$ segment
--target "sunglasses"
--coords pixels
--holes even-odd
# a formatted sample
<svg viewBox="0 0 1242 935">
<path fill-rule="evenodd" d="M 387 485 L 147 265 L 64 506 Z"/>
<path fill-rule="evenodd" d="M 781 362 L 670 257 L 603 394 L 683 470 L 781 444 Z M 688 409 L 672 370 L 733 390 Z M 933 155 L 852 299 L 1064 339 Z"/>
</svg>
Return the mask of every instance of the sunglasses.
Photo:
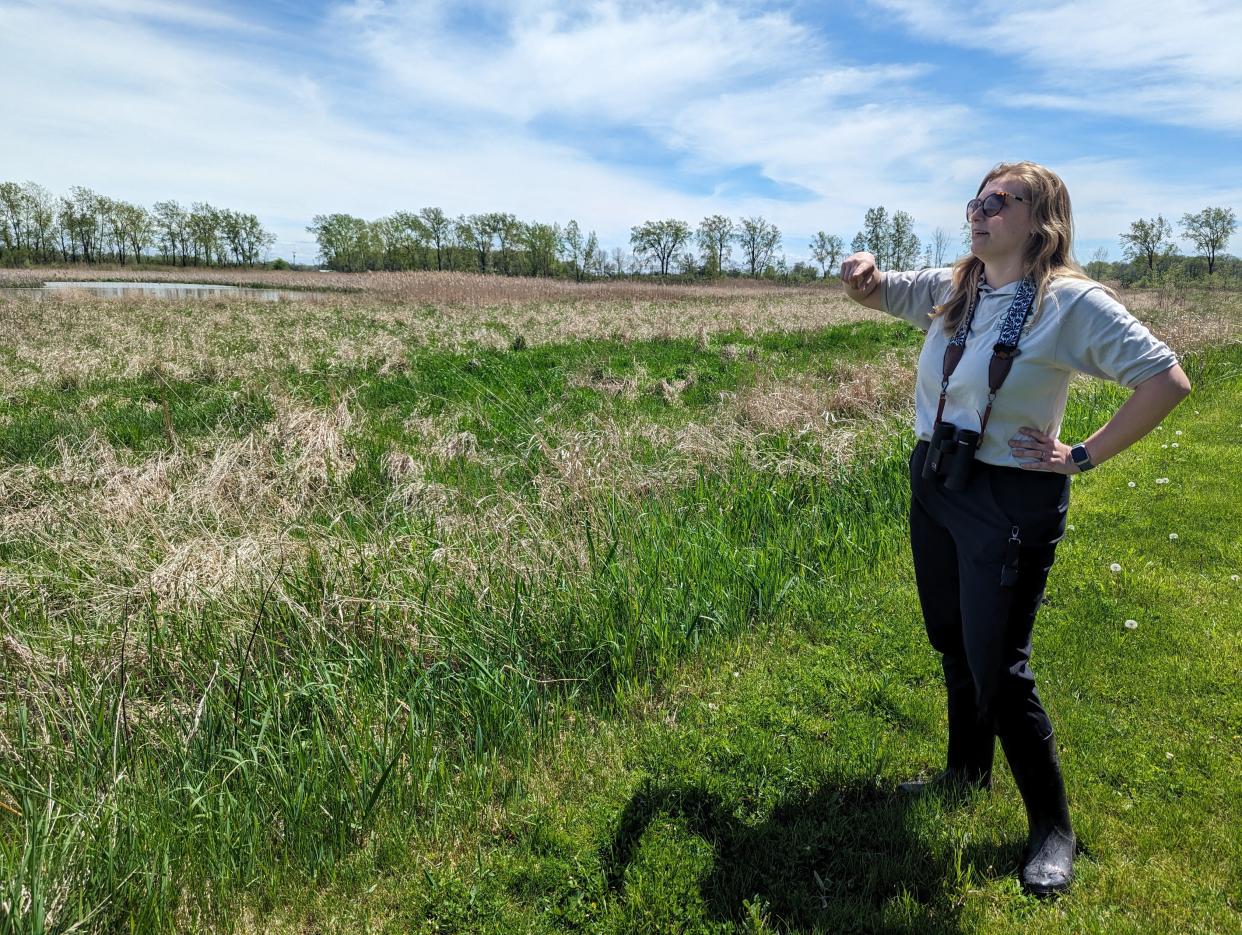
<svg viewBox="0 0 1242 935">
<path fill-rule="evenodd" d="M 966 209 L 967 221 L 981 207 L 985 217 L 992 217 L 999 213 L 1006 204 L 1005 199 L 1010 197 L 1015 201 L 1028 201 L 1023 198 L 1007 192 L 999 191 L 990 194 L 983 199 L 975 198 L 967 202 Z"/>
</svg>

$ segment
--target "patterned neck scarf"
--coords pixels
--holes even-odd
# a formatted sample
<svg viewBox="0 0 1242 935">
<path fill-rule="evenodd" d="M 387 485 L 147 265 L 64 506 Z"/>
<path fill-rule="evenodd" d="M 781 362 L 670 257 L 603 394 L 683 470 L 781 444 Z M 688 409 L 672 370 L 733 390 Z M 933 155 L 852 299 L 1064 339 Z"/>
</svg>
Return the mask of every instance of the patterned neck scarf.
<svg viewBox="0 0 1242 935">
<path fill-rule="evenodd" d="M 1033 310 L 1036 287 L 1035 279 L 1028 275 L 1020 283 L 1003 323 L 998 344 L 1008 347 L 1016 347 L 1023 327 Z M 950 343 L 964 348 L 973 320 L 980 293 L 976 290 L 968 309 Z"/>
</svg>

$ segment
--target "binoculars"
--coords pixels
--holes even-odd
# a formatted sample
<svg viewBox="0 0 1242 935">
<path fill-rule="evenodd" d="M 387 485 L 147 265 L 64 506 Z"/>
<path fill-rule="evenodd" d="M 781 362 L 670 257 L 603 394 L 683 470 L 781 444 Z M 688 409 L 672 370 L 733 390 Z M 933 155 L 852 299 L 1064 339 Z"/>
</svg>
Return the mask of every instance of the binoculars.
<svg viewBox="0 0 1242 935">
<path fill-rule="evenodd" d="M 941 421 L 934 431 L 922 470 L 922 478 L 927 479 L 942 477 L 945 489 L 959 491 L 965 488 L 970 476 L 970 466 L 974 459 L 980 436 L 980 432 L 958 427 L 951 423 Z"/>
</svg>

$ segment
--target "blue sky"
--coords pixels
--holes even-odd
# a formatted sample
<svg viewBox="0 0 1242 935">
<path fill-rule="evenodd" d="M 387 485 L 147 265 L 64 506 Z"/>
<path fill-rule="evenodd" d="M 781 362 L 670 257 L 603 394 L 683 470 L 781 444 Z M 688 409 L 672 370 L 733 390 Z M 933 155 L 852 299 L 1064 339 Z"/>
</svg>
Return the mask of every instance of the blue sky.
<svg viewBox="0 0 1242 935">
<path fill-rule="evenodd" d="M 789 261 L 806 257 L 806 240 L 819 229 L 851 239 L 869 206 L 910 211 L 921 237 L 943 227 L 957 244 L 963 204 L 994 162 L 1026 158 L 1044 163 L 1065 177 L 1074 200 L 1081 261 L 1102 246 L 1118 258 L 1117 234 L 1139 217 L 1177 218 L 1211 204 L 1242 208 L 1242 4 L 1186 0 L 1172 16 L 1166 4 L 1107 0 L 1019 9 L 1012 3 L 900 0 L 846 3 L 459 2 L 356 0 L 350 2 L 180 3 L 173 0 L 0 0 L 0 80 L 8 90 L 0 107 L 0 180 L 36 181 L 61 194 L 75 183 L 143 204 L 167 198 L 253 211 L 278 235 L 277 254 L 310 260 L 314 249 L 304 228 L 314 214 L 342 211 L 370 218 L 436 204 L 451 214 L 503 209 L 529 220 L 578 221 L 609 246 L 626 244 L 630 226 L 651 218 L 762 214 L 783 229 Z"/>
</svg>

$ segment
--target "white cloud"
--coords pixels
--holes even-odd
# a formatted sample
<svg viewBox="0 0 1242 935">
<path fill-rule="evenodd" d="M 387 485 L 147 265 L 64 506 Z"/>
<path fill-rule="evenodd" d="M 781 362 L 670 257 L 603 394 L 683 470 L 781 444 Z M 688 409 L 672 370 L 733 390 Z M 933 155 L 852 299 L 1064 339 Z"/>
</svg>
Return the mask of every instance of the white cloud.
<svg viewBox="0 0 1242 935">
<path fill-rule="evenodd" d="M 1242 32 L 1242 6 L 1234 0 L 1184 0 L 1174 7 L 1154 0 L 1094 0 L 1089 4 L 1069 0 L 1021 8 L 1000 0 L 967 3 L 925 0 L 872 0 L 878 6 L 897 14 L 911 30 L 928 39 L 1014 58 L 1038 72 L 1044 87 L 1036 88 L 1002 79 L 993 99 L 1011 104 L 1073 109 L 1234 132 L 1242 129 L 1242 69 L 1238 62 L 1238 42 Z"/>
<path fill-rule="evenodd" d="M 0 0 L 0 81 L 23 90 L 6 99 L 0 179 L 33 179 L 60 193 L 76 183 L 144 204 L 168 197 L 254 211 L 286 242 L 309 239 L 303 228 L 313 214 L 342 211 L 373 218 L 397 209 L 437 204 L 453 214 L 505 209 L 530 220 L 578 220 L 610 245 L 625 243 L 630 226 L 652 217 L 763 214 L 786 231 L 791 259 L 800 252 L 791 244 L 821 228 L 851 238 L 867 206 L 909 210 L 925 230 L 942 225 L 955 237 L 963 204 L 986 169 L 1001 158 L 973 106 L 934 93 L 936 71 L 916 62 L 867 65 L 850 60 L 792 16 L 734 4 L 675 7 L 599 2 L 568 11 L 550 2 L 494 3 L 477 11 L 493 26 L 485 35 L 465 39 L 447 4 L 354 3 L 334 11 L 324 40 L 333 44 L 310 55 L 237 19 L 162 0 L 6 5 Z M 1206 181 L 1175 183 L 1150 178 L 1140 162 L 1079 161 L 1059 166 L 1074 192 L 1082 236 L 1114 238 L 1129 220 L 1163 211 L 1167 217 L 1237 198 Z M 567 127 L 603 124 L 641 131 L 657 143 L 656 171 L 602 161 L 564 132 L 554 142 L 539 135 L 540 122 L 551 119 Z M 749 172 L 810 193 L 800 202 L 748 194 L 738 185 L 704 186 L 703 181 Z"/>
<path fill-rule="evenodd" d="M 352 31 L 354 43 L 385 73 L 421 101 L 492 113 L 503 119 L 522 121 L 547 113 L 626 121 L 656 120 L 686 100 L 707 97 L 752 81 L 770 79 L 795 71 L 819 51 L 821 42 L 785 14 L 756 13 L 708 2 L 691 8 L 600 1 L 583 7 L 535 0 L 497 5 L 492 14 L 500 34 L 489 39 L 463 35 L 449 17 L 453 5 L 417 0 L 388 4 L 359 0 L 336 11 L 340 23 Z"/>
</svg>

